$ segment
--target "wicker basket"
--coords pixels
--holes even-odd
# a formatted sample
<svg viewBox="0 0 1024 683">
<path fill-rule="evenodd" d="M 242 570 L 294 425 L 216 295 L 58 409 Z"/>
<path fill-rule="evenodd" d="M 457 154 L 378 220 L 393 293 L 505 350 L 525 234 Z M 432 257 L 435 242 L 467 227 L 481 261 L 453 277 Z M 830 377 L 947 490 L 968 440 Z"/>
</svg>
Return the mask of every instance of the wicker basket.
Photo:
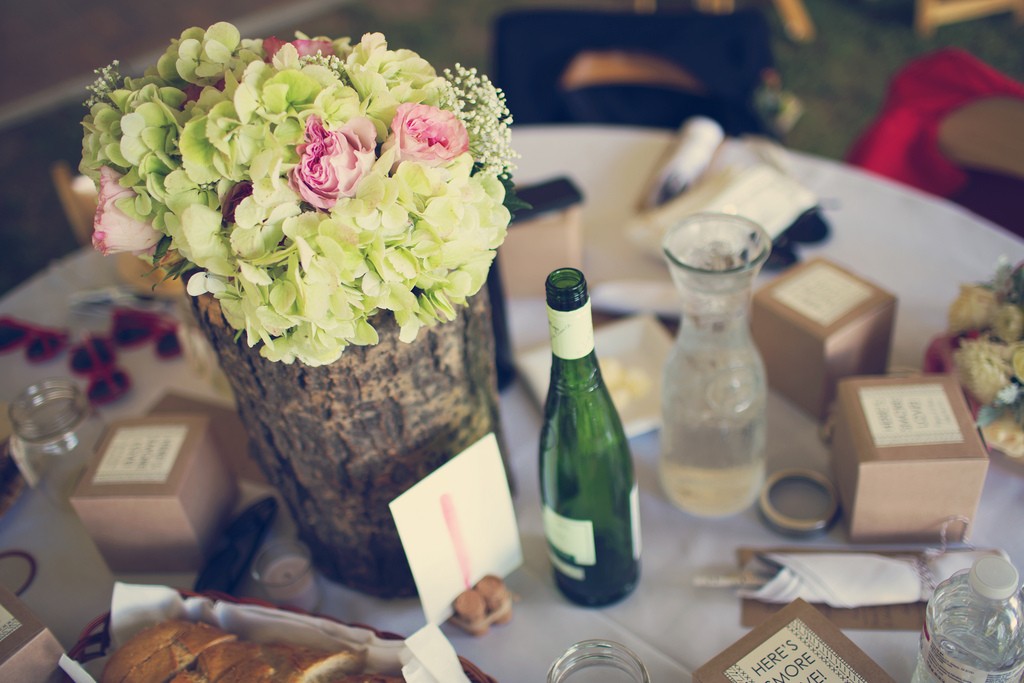
<svg viewBox="0 0 1024 683">
<path fill-rule="evenodd" d="M 110 613 L 108 612 L 89 622 L 81 633 L 77 642 L 68 652 L 68 656 L 82 664 L 106 655 L 111 647 L 110 626 Z M 184 597 L 203 597 L 212 600 L 244 605 L 251 605 L 287 611 L 310 616 L 308 613 L 296 609 L 274 605 L 264 601 L 248 598 L 240 598 L 226 594 L 214 592 L 195 593 L 186 591 L 178 591 Z M 499 683 L 496 679 L 483 672 L 473 663 L 460 656 L 459 660 L 466 675 L 472 683 Z M 403 636 L 374 628 L 370 626 L 345 622 L 323 615 L 312 615 L 318 618 L 330 620 L 343 625 L 367 629 L 380 638 L 387 640 L 404 640 Z"/>
</svg>

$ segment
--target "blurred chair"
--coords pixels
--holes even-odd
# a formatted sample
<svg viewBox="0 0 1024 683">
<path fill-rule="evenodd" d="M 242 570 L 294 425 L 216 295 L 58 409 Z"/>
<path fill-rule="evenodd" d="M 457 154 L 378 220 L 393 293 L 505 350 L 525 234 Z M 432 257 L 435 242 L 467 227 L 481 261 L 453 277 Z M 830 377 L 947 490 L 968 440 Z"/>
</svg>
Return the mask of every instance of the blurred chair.
<svg viewBox="0 0 1024 683">
<path fill-rule="evenodd" d="M 938 26 L 959 22 L 1005 12 L 1013 12 L 1016 24 L 1024 23 L 1024 0 L 915 0 L 914 17 L 914 28 L 920 37 L 930 37 Z"/>
<path fill-rule="evenodd" d="M 881 111 L 851 146 L 846 161 L 930 193 L 950 199 L 1024 237 L 1024 84 L 1004 75 L 961 49 L 945 48 L 911 61 L 892 78 Z"/>
<path fill-rule="evenodd" d="M 90 245 L 97 199 L 97 192 L 92 180 L 73 171 L 69 163 L 62 160 L 52 164 L 50 169 L 52 181 L 63 209 L 74 234 L 80 245 Z"/>
<path fill-rule="evenodd" d="M 938 144 L 945 156 L 962 167 L 1014 176 L 1024 179 L 1024 98 L 1014 98 L 1003 96 L 992 96 L 969 103 L 953 111 L 940 122 L 938 130 Z"/>
<path fill-rule="evenodd" d="M 494 26 L 493 80 L 503 90 L 516 124 L 573 122 L 638 125 L 677 129 L 688 117 L 702 114 L 718 121 L 728 134 L 772 133 L 755 109 L 754 96 L 767 74 L 775 72 L 768 25 L 762 13 L 753 9 L 723 14 L 544 9 L 517 9 L 499 15 Z"/>
</svg>

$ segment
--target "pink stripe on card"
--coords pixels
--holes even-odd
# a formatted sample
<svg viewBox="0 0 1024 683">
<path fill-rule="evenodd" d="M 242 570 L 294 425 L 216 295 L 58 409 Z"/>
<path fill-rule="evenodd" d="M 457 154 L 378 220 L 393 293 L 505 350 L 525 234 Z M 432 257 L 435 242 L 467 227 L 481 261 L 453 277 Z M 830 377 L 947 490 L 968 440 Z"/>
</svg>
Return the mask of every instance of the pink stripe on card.
<svg viewBox="0 0 1024 683">
<path fill-rule="evenodd" d="M 447 528 L 455 551 L 465 588 L 471 588 L 471 569 L 469 555 L 461 530 L 453 499 L 449 493 L 443 493 L 440 498 L 440 503 Z"/>
</svg>

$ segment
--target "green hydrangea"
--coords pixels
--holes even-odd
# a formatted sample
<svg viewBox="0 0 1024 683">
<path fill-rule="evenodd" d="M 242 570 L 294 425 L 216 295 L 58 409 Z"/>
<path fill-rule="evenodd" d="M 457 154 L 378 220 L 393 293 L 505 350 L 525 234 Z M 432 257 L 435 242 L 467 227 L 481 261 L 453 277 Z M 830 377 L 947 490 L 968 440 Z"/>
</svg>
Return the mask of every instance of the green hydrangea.
<svg viewBox="0 0 1024 683">
<path fill-rule="evenodd" d="M 142 78 L 120 78 L 112 68 L 100 72 L 84 122 L 82 171 L 97 179 L 104 165 L 118 171 L 120 184 L 136 193 L 127 211 L 164 234 L 167 248 L 157 259 L 176 261 L 190 276 L 188 288 L 193 295 L 209 293 L 220 301 L 227 322 L 268 360 L 319 365 L 334 362 L 348 345 L 376 344 L 375 317 L 389 310 L 400 324 L 402 340 L 412 341 L 424 326 L 450 321 L 483 285 L 510 219 L 506 190 L 513 154 L 508 143 L 509 118 L 499 91 L 474 72 L 460 70 L 440 77 L 428 62 L 411 50 L 391 50 L 381 34 L 367 34 L 354 46 L 348 37 L 331 41 L 334 54 L 301 56 L 295 44 L 284 44 L 269 61 L 260 40 L 244 39 L 230 23 L 185 30 Z M 374 158 L 359 168 L 354 189 L 324 205 L 311 204 L 296 185 L 309 123 L 317 120 L 332 135 L 365 116 L 376 133 Z M 401 157 L 389 138 L 396 109 L 405 102 L 453 111 L 469 133 L 470 149 L 441 163 Z"/>
</svg>

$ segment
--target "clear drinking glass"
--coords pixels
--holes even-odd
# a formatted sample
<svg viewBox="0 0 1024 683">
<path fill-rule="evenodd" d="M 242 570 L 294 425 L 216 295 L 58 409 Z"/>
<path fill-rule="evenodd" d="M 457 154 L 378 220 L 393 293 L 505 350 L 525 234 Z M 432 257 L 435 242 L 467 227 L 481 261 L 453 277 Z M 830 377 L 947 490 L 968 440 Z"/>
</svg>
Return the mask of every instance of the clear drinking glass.
<svg viewBox="0 0 1024 683">
<path fill-rule="evenodd" d="M 40 486 L 55 502 L 66 503 L 81 473 L 102 437 L 103 423 L 92 409 L 87 398 L 75 383 L 66 379 L 56 378 L 43 380 L 24 389 L 9 406 L 8 410 L 14 433 L 10 440 L 11 454 L 26 481 L 32 487 Z"/>
<path fill-rule="evenodd" d="M 553 663 L 548 672 L 547 683 L 650 683 L 649 673 L 642 661 L 626 646 L 610 640 L 596 639 L 578 642 L 571 646 Z"/>
<path fill-rule="evenodd" d="M 749 333 L 749 303 L 754 279 L 771 251 L 771 239 L 764 229 L 750 220 L 732 215 L 707 213 L 690 216 L 669 230 L 663 241 L 663 250 L 681 298 L 682 316 L 677 339 L 666 363 L 663 380 L 660 478 L 667 497 L 681 509 L 702 516 L 725 516 L 743 511 L 756 499 L 764 479 L 765 406 L 767 390 L 763 360 Z"/>
</svg>

